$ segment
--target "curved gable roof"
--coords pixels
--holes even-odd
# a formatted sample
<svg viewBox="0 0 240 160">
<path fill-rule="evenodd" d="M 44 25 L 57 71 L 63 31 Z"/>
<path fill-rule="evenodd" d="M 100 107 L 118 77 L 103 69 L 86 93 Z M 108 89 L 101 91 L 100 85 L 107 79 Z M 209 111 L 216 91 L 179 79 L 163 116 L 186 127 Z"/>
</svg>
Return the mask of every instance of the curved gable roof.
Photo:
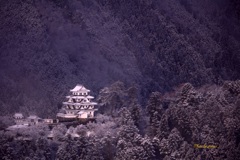
<svg viewBox="0 0 240 160">
<path fill-rule="evenodd" d="M 82 85 L 79 84 L 75 86 L 76 87 L 69 91 L 74 92 L 82 91 L 85 92 L 89 92 L 91 91 L 87 89 Z"/>
</svg>

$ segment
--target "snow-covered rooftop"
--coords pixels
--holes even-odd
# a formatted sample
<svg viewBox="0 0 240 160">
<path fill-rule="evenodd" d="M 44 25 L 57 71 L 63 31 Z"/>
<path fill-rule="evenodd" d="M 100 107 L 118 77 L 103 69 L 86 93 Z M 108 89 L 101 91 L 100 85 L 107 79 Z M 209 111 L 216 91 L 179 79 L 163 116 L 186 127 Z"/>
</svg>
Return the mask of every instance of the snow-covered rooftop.
<svg viewBox="0 0 240 160">
<path fill-rule="evenodd" d="M 84 111 L 80 111 L 76 114 L 81 114 L 86 113 Z"/>
<path fill-rule="evenodd" d="M 95 97 L 91 96 L 85 96 L 87 97 L 83 96 L 66 96 L 66 98 L 80 99 L 89 98 L 89 99 L 93 99 Z"/>
<path fill-rule="evenodd" d="M 37 116 L 35 115 L 31 115 L 27 118 L 30 119 L 41 119 Z"/>
<path fill-rule="evenodd" d="M 88 95 L 89 96 L 85 97 L 91 99 L 95 97 Z"/>
<path fill-rule="evenodd" d="M 21 113 L 15 113 L 14 115 L 15 119 L 16 117 L 23 118 L 23 114 Z"/>
<path fill-rule="evenodd" d="M 57 113 L 57 117 L 68 118 L 76 118 L 77 116 L 78 115 L 69 114 Z"/>
<path fill-rule="evenodd" d="M 83 85 L 77 84 L 79 85 L 76 85 L 74 89 L 70 90 L 72 92 L 90 92 L 90 90 L 86 89 Z"/>
<path fill-rule="evenodd" d="M 68 105 L 97 105 L 97 103 L 95 102 L 87 102 L 75 103 L 67 102 L 63 102 L 63 104 Z"/>
</svg>

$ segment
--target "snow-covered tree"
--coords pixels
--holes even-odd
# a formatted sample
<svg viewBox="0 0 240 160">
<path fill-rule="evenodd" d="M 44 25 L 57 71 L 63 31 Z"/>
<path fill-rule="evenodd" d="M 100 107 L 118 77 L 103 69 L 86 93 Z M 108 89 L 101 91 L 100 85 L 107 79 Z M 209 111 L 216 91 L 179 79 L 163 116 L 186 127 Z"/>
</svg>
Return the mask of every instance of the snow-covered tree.
<svg viewBox="0 0 240 160">
<path fill-rule="evenodd" d="M 100 107 L 100 112 L 103 112 L 108 115 L 116 115 L 118 111 L 122 106 L 124 103 L 125 98 L 126 100 L 126 94 L 125 90 L 126 90 L 124 85 L 122 82 L 118 81 L 114 83 L 111 86 L 103 88 L 100 92 L 99 95 L 98 100 Z"/>
<path fill-rule="evenodd" d="M 111 136 L 113 135 L 108 134 L 106 135 L 102 138 L 100 140 L 101 150 L 104 160 L 109 160 L 114 159 L 114 157 L 116 153 L 116 137 Z"/>
<path fill-rule="evenodd" d="M 134 123 L 134 125 L 136 125 L 139 129 L 142 121 L 141 117 L 142 119 L 142 110 L 140 105 L 135 103 L 133 104 L 129 107 L 129 110 L 131 114 L 132 119 Z"/>
<path fill-rule="evenodd" d="M 134 125 L 134 122 L 130 112 L 126 107 L 124 107 L 119 111 L 120 117 L 120 124 L 123 125 Z"/>
<path fill-rule="evenodd" d="M 64 124 L 60 124 L 60 125 L 55 126 L 52 130 L 54 136 L 54 140 L 60 140 L 62 138 L 64 138 L 62 137 L 66 134 L 67 130 L 66 126 Z"/>
<path fill-rule="evenodd" d="M 152 137 L 156 135 L 157 133 L 158 127 L 159 129 L 159 125 L 161 118 L 161 117 L 164 111 L 163 112 L 162 103 L 162 98 L 161 100 L 162 96 L 161 93 L 157 92 L 153 92 L 150 96 L 149 101 L 148 99 L 147 109 L 148 113 L 150 117 L 149 117 L 150 119 L 149 126 L 150 124 L 149 129 L 149 135 Z"/>
<path fill-rule="evenodd" d="M 43 138 L 38 138 L 36 141 L 36 146 L 37 148 L 34 154 L 34 158 L 37 159 L 51 159 L 51 150 L 50 148 L 47 140 Z"/>
<path fill-rule="evenodd" d="M 103 146 L 101 145 L 100 140 L 96 138 L 93 136 L 92 136 L 88 138 L 86 150 L 87 151 L 85 159 L 86 157 L 86 159 L 97 160 L 102 160 L 104 159 L 103 154 L 101 151 Z"/>
</svg>

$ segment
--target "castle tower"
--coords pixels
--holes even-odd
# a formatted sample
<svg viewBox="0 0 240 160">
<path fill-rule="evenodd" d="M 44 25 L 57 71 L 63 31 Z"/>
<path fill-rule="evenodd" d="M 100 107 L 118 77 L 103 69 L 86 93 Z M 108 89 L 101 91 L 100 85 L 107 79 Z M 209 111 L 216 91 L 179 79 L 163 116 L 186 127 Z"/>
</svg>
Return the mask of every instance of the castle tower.
<svg viewBox="0 0 240 160">
<path fill-rule="evenodd" d="M 79 83 L 75 88 L 70 90 L 71 95 L 67 96 L 66 95 L 67 101 L 63 102 L 63 108 L 64 113 L 58 113 L 57 116 L 60 120 L 64 120 L 62 119 L 68 120 L 83 119 L 94 118 L 94 113 L 97 109 L 94 107 L 98 104 L 96 102 L 92 102 L 92 100 L 94 97 L 89 95 L 90 90 L 86 89 L 83 85 L 79 85 Z"/>
</svg>

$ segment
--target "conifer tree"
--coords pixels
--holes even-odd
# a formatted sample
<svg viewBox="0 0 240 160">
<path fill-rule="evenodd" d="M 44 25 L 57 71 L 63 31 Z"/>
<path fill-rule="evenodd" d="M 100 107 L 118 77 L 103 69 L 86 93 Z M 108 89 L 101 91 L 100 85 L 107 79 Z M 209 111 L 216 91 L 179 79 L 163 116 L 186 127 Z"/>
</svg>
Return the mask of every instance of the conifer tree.
<svg viewBox="0 0 240 160">
<path fill-rule="evenodd" d="M 111 86 L 103 88 L 100 92 L 98 98 L 99 105 L 101 106 L 100 108 L 100 112 L 104 112 L 104 114 L 113 116 L 117 116 L 116 115 L 118 111 L 123 105 L 126 98 L 126 90 L 123 82 L 118 81 L 114 83 Z"/>
<path fill-rule="evenodd" d="M 99 140 L 100 139 L 95 138 L 97 137 L 92 136 L 88 138 L 87 143 L 86 152 L 87 150 L 86 157 L 85 156 L 86 160 L 88 159 L 95 160 L 102 160 L 104 159 L 101 151 L 103 146 L 101 146 L 101 144 Z"/>
<path fill-rule="evenodd" d="M 114 137 L 110 136 L 110 134 L 107 134 L 107 135 L 102 138 L 101 138 L 100 142 L 102 146 L 102 153 L 104 160 L 110 160 L 114 159 L 114 157 L 116 153 L 116 146 L 115 141 L 116 141 Z"/>
<path fill-rule="evenodd" d="M 131 114 L 132 119 L 134 123 L 134 125 L 136 125 L 139 129 L 141 121 L 142 116 L 141 118 L 142 111 L 141 106 L 138 104 L 135 103 L 131 105 L 129 109 L 129 110 Z"/>
<path fill-rule="evenodd" d="M 157 134 L 158 127 L 159 129 L 159 125 L 161 118 L 161 117 L 163 113 L 162 102 L 161 98 L 161 94 L 158 92 L 153 92 L 150 96 L 147 106 L 147 110 L 150 117 L 149 128 L 149 134 L 152 138 L 153 137 Z"/>
</svg>

